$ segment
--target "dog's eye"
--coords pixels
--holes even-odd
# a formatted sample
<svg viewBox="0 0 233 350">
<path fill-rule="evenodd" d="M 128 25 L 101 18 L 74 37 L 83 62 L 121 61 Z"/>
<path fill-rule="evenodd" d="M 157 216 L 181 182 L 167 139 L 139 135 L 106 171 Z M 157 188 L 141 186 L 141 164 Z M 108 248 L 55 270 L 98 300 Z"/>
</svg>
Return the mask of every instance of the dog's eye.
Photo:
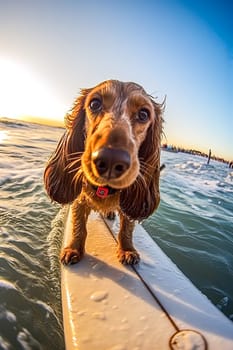
<svg viewBox="0 0 233 350">
<path fill-rule="evenodd" d="M 143 109 L 140 109 L 137 115 L 137 120 L 141 123 L 145 123 L 149 120 L 150 114 L 149 110 L 145 108 L 141 108 Z"/>
<path fill-rule="evenodd" d="M 90 107 L 91 111 L 95 113 L 101 111 L 102 107 L 102 101 L 98 98 L 94 98 L 90 101 L 89 105 L 89 109 Z"/>
</svg>

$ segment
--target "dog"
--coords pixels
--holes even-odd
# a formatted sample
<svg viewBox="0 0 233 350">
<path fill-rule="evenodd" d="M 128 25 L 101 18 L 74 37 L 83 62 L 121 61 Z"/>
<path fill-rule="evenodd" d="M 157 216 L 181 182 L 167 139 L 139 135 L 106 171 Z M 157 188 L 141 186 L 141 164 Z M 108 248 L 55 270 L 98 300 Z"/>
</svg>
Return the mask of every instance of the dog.
<svg viewBox="0 0 233 350">
<path fill-rule="evenodd" d="M 86 223 L 91 210 L 99 211 L 104 215 L 112 216 L 113 212 L 118 211 L 120 219 L 120 227 L 117 252 L 119 261 L 124 264 L 137 264 L 141 258 L 133 245 L 132 239 L 135 221 L 141 221 L 151 215 L 159 205 L 160 197 L 159 187 L 160 169 L 160 148 L 162 129 L 164 103 L 159 104 L 138 84 L 131 82 L 123 82 L 116 80 L 107 80 L 92 88 L 82 89 L 70 112 L 65 117 L 66 130 L 55 151 L 50 158 L 44 172 L 44 181 L 47 192 L 52 200 L 62 204 L 71 203 L 73 229 L 71 242 L 61 251 L 61 262 L 66 265 L 73 264 L 79 262 L 85 253 L 85 242 L 87 234 Z"/>
</svg>

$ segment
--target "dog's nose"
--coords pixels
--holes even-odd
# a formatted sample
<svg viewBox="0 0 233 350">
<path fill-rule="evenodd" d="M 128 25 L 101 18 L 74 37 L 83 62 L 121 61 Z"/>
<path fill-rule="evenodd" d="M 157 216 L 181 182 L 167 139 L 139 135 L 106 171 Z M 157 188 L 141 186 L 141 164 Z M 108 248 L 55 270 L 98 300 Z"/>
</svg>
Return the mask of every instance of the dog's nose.
<svg viewBox="0 0 233 350">
<path fill-rule="evenodd" d="M 101 176 L 107 179 L 112 179 L 117 178 L 124 174 L 126 171 L 130 166 L 130 160 L 131 162 L 130 156 L 128 152 L 120 149 L 108 148 L 102 148 L 97 151 L 93 152 L 92 157 L 92 159 L 95 165 L 96 169 L 100 176 Z"/>
</svg>

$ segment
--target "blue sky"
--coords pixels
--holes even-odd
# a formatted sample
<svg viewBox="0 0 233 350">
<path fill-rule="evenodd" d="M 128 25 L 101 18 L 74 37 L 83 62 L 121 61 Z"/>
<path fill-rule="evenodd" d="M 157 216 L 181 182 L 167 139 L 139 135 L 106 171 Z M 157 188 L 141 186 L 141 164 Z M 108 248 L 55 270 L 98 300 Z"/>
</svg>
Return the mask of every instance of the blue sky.
<svg viewBox="0 0 233 350">
<path fill-rule="evenodd" d="M 93 86 L 103 80 L 112 78 L 127 81 L 134 81 L 143 85 L 146 90 L 161 102 L 166 95 L 167 101 L 164 129 L 168 144 L 173 143 L 207 151 L 211 148 L 212 153 L 233 160 L 233 139 L 232 135 L 233 121 L 233 1 L 165 0 L 150 1 L 142 0 L 120 0 L 116 1 L 94 0 L 77 1 L 65 0 L 61 1 L 39 0 L 0 0 L 0 91 L 3 98 L 0 104 L 0 115 L 6 114 L 11 100 L 15 107 L 23 101 L 20 113 L 61 119 L 78 94 L 80 88 Z M 13 63 L 21 66 L 21 73 L 10 68 Z M 6 85 L 1 78 L 1 74 L 5 76 Z"/>
</svg>

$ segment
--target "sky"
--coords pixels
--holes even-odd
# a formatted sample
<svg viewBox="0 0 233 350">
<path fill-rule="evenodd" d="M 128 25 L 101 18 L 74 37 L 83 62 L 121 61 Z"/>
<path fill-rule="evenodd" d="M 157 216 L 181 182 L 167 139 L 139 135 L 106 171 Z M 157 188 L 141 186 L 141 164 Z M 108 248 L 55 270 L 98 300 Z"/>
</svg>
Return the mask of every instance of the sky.
<svg viewBox="0 0 233 350">
<path fill-rule="evenodd" d="M 111 0 L 39 0 L 0 0 L 0 116 L 18 118 L 28 116 L 47 118 L 53 120 L 62 120 L 65 114 L 71 107 L 81 88 L 91 87 L 106 79 L 118 79 L 124 81 L 133 81 L 140 84 L 161 103 L 166 96 L 166 104 L 163 142 L 200 150 L 206 153 L 211 148 L 213 154 L 229 160 L 233 158 L 233 59 L 233 2 L 229 0 Z"/>
</svg>

